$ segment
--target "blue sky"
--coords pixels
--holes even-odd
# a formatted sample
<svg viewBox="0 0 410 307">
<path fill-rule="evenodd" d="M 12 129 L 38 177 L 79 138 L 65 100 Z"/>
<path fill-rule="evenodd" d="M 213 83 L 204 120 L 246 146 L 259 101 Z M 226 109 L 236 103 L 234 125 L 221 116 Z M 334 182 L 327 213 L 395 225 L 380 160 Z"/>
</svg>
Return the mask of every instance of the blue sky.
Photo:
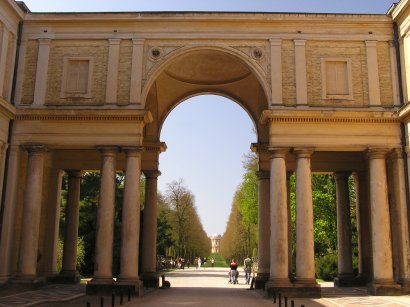
<svg viewBox="0 0 410 307">
<path fill-rule="evenodd" d="M 245 154 L 249 152 L 250 144 L 257 140 L 253 132 L 253 124 L 245 111 L 237 104 L 225 98 L 217 96 L 197 96 L 182 103 L 171 112 L 164 124 L 161 135 L 161 141 L 167 142 L 168 150 L 160 157 L 160 168 L 162 175 L 159 179 L 159 190 L 165 193 L 167 183 L 182 178 L 186 187 L 192 191 L 195 196 L 197 208 L 206 232 L 210 235 L 224 232 L 234 193 L 241 180 L 243 173 L 242 162 Z M 386 0 L 245 0 L 206 0 L 202 1 L 188 0 L 157 0 L 153 1 L 111 0 L 69 0 L 65 1 L 47 0 L 25 0 L 26 4 L 32 12 L 83 12 L 92 11 L 96 12 L 123 11 L 227 11 L 292 12 L 341 13 L 361 13 L 382 14 L 386 12 L 394 1 Z"/>
</svg>

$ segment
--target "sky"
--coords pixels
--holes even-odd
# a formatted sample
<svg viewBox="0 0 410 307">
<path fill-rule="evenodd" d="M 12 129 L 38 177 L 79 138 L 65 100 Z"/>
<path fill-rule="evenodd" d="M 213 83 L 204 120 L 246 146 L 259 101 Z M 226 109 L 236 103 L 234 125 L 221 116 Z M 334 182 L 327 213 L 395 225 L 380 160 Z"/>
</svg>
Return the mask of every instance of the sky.
<svg viewBox="0 0 410 307">
<path fill-rule="evenodd" d="M 239 105 L 225 98 L 218 96 L 203 95 L 186 100 L 175 108 L 167 118 L 161 132 L 161 141 L 166 142 L 168 150 L 160 155 L 160 170 L 162 174 L 159 178 L 158 187 L 162 194 L 166 192 L 168 183 L 174 180 L 183 179 L 185 186 L 195 195 L 195 203 L 204 228 L 208 235 L 224 234 L 235 190 L 241 182 L 243 171 L 242 163 L 244 159 L 244 155 L 250 151 L 250 144 L 256 141 L 252 120 Z M 33 12 L 97 12 L 142 11 L 236 11 L 259 12 L 294 12 L 384 14 L 394 2 L 389 0 L 234 0 L 157 0 L 153 1 L 141 0 L 25 0 L 26 5 Z"/>
</svg>

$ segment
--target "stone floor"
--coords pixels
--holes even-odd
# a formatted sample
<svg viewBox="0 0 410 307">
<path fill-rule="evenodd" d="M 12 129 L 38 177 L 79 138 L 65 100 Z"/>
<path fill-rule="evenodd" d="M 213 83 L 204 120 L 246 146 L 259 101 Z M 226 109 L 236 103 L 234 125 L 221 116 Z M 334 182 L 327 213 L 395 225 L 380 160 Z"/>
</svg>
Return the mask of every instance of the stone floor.
<svg viewBox="0 0 410 307">
<path fill-rule="evenodd" d="M 244 276 L 242 272 L 237 286 L 228 283 L 227 269 L 215 268 L 209 268 L 198 270 L 192 268 L 188 270 L 182 270 L 166 273 L 166 278 L 171 284 L 171 288 L 148 291 L 142 298 L 133 298 L 129 303 L 124 296 L 123 306 L 147 306 L 151 307 L 184 306 L 206 307 L 210 306 L 233 307 L 249 306 L 256 307 L 275 306 L 272 299 L 268 299 L 264 296 L 262 291 L 254 290 L 249 290 L 249 285 L 244 284 Z M 0 307 L 27 306 L 56 307 L 60 306 L 71 307 L 86 307 L 88 301 L 91 307 L 100 307 L 101 297 L 85 295 L 85 285 L 79 285 L 54 285 L 45 287 L 40 290 L 23 292 L 15 294 L 7 294 L 0 297 Z M 322 299 L 294 299 L 294 306 L 338 306 L 410 306 L 410 296 L 390 297 L 383 297 L 369 296 L 365 288 L 334 288 L 331 283 L 322 283 Z M 104 306 L 112 306 L 112 296 L 103 297 Z M 120 306 L 120 299 L 117 295 L 115 299 L 115 306 Z M 291 306 L 290 298 L 287 305 Z M 283 299 L 281 305 L 285 307 Z"/>
</svg>

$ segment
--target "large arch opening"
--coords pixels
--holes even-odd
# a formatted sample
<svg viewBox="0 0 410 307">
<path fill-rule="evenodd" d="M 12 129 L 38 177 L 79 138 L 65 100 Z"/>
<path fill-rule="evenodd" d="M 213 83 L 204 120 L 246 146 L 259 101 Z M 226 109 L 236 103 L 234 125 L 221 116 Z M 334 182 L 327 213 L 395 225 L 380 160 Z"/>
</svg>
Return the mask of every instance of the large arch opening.
<svg viewBox="0 0 410 307">
<path fill-rule="evenodd" d="M 158 186 L 160 198 L 175 217 L 178 209 L 173 203 L 176 188 L 186 188 L 194 197 L 193 204 L 196 209 L 207 238 L 216 235 L 224 235 L 236 194 L 244 179 L 244 162 L 255 157 L 250 158 L 250 144 L 257 141 L 255 126 L 248 114 L 243 108 L 233 101 L 218 95 L 201 95 L 187 99 L 172 110 L 164 121 L 161 131 L 161 140 L 167 143 L 167 151 L 160 156 L 160 170 L 162 174 L 159 178 Z M 212 267 L 210 249 L 206 255 L 196 251 L 195 243 L 190 241 L 194 236 L 190 233 L 192 225 L 179 226 L 177 221 L 171 217 L 170 222 L 173 226 L 173 246 L 164 255 L 167 261 L 183 258 L 196 267 L 198 258 L 209 258 L 205 267 Z M 185 250 L 179 246 L 181 243 L 177 235 L 184 236 L 184 242 Z M 257 226 L 253 230 L 253 242 L 257 237 Z M 179 227 L 187 227 L 182 233 L 178 232 Z M 224 284 L 226 284 L 226 274 L 224 274 Z M 257 194 L 254 202 L 257 206 Z M 257 221 L 257 207 L 255 217 Z M 214 277 L 219 277 L 217 272 Z"/>
</svg>

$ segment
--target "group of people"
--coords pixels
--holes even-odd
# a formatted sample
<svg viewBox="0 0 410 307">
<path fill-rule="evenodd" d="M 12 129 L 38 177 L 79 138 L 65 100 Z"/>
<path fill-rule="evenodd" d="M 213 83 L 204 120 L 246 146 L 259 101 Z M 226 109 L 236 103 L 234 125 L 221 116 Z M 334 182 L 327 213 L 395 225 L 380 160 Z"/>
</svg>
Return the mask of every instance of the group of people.
<svg viewBox="0 0 410 307">
<path fill-rule="evenodd" d="M 175 268 L 181 269 L 185 269 L 186 266 L 189 269 L 191 265 L 191 261 L 189 259 L 179 258 L 175 259 L 175 261 L 172 257 L 168 262 L 164 257 L 161 257 L 160 262 L 159 260 L 162 269 L 168 268 L 177 269 Z M 205 269 L 207 262 L 207 258 L 197 257 L 194 260 L 194 265 L 196 269 L 200 269 L 201 267 Z M 210 258 L 211 266 L 214 267 L 215 262 L 214 258 Z"/>
<path fill-rule="evenodd" d="M 239 271 L 238 270 L 238 264 L 235 259 L 232 259 L 231 263 L 230 264 L 229 279 L 229 283 L 236 284 L 238 284 Z M 243 270 L 244 268 L 245 278 L 245 282 L 248 286 L 250 283 L 252 271 L 253 261 L 250 257 L 246 257 L 244 261 Z"/>
</svg>

